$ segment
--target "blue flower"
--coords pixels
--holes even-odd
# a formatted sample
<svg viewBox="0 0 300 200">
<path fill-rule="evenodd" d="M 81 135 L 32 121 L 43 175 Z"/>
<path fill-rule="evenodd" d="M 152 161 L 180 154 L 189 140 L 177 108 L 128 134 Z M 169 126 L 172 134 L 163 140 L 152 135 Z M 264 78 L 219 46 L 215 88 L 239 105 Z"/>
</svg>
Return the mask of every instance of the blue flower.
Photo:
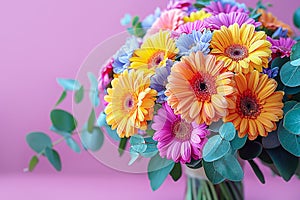
<svg viewBox="0 0 300 200">
<path fill-rule="evenodd" d="M 194 31 L 190 34 L 183 34 L 177 39 L 176 44 L 179 50 L 179 54 L 183 56 L 184 55 L 188 55 L 193 52 L 201 51 L 202 52 L 206 55 L 209 54 L 210 50 L 209 48 L 211 39 L 212 37 L 212 32 L 208 30 L 204 30 L 203 34 L 199 31 L 192 30 Z"/>
<path fill-rule="evenodd" d="M 126 40 L 126 42 L 113 57 L 114 61 L 112 65 L 113 65 L 113 72 L 117 74 L 123 73 L 122 72 L 126 69 L 127 69 L 130 64 L 130 60 L 129 60 L 132 56 L 133 52 L 138 48 L 139 48 L 139 44 L 136 38 L 137 37 L 132 36 Z"/>
<path fill-rule="evenodd" d="M 167 96 L 164 94 L 166 89 L 167 79 L 171 72 L 171 68 L 173 64 L 174 63 L 170 60 L 167 60 L 166 62 L 166 66 L 162 67 L 156 69 L 156 74 L 151 77 L 151 81 L 150 88 L 155 89 L 158 93 L 157 95 L 158 97 L 156 101 L 159 103 L 163 103 L 164 102 L 167 100 Z"/>
<path fill-rule="evenodd" d="M 233 6 L 237 6 L 238 8 L 242 8 L 246 13 L 248 10 L 247 6 L 243 3 L 239 3 L 234 0 L 214 0 L 216 1 L 220 1 L 223 5 L 228 4 L 232 5 Z"/>
<path fill-rule="evenodd" d="M 142 22 L 142 27 L 145 28 L 150 28 L 152 25 L 156 20 L 156 19 L 160 17 L 161 13 L 161 12 L 160 8 L 157 7 L 154 13 L 155 14 L 151 14 L 146 17 Z"/>
<path fill-rule="evenodd" d="M 281 37 L 282 37 L 286 38 L 287 36 L 288 30 L 286 29 L 282 29 L 284 28 L 280 27 L 277 29 L 276 30 L 272 35 L 272 38 L 277 39 Z"/>
<path fill-rule="evenodd" d="M 274 78 L 278 75 L 279 69 L 278 67 L 273 67 L 275 68 L 265 68 L 263 69 L 263 73 L 268 75 L 269 78 Z"/>
</svg>

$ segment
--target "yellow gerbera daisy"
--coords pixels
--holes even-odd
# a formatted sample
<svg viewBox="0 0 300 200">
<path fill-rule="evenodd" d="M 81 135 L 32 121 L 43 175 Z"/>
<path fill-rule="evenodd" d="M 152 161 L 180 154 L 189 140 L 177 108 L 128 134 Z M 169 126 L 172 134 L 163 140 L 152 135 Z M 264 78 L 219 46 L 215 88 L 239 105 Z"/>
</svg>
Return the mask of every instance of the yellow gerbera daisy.
<svg viewBox="0 0 300 200">
<path fill-rule="evenodd" d="M 263 31 L 255 32 L 255 26 L 250 24 L 244 24 L 240 27 L 236 22 L 234 25 L 229 26 L 229 28 L 222 26 L 220 30 L 216 30 L 213 35 L 211 43 L 211 47 L 212 49 L 211 54 L 216 55 L 217 60 L 221 60 L 225 62 L 225 67 L 227 67 L 230 71 L 247 73 L 253 71 L 253 69 L 257 69 L 260 73 L 263 67 L 266 68 L 268 67 L 268 60 L 271 54 L 271 43 L 266 40 L 267 35 Z"/>
<path fill-rule="evenodd" d="M 211 16 L 213 14 L 208 13 L 203 10 L 199 10 L 201 11 L 193 12 L 189 15 L 191 16 L 186 16 L 183 18 L 184 22 L 193 22 L 198 20 L 202 20 Z"/>
<path fill-rule="evenodd" d="M 210 124 L 214 121 L 217 121 L 221 118 L 227 115 L 228 102 L 227 104 L 226 96 L 232 94 L 234 90 L 232 86 L 232 81 L 233 73 L 228 71 L 226 72 L 222 72 L 223 68 L 222 62 L 217 62 L 216 57 L 211 55 L 205 56 L 200 52 L 192 53 L 188 56 L 182 57 L 180 62 L 176 63 L 171 69 L 171 73 L 168 79 L 167 89 L 165 93 L 168 98 L 168 103 L 174 110 L 175 114 L 181 114 L 182 118 L 189 122 L 193 122 L 194 121 L 199 124 L 203 123 Z"/>
<path fill-rule="evenodd" d="M 113 130 L 117 128 L 117 132 L 121 138 L 131 136 L 137 133 L 137 129 L 146 130 L 147 128 L 147 121 L 152 120 L 154 103 L 156 99 L 157 92 L 149 87 L 150 85 L 150 75 L 145 75 L 144 71 L 136 70 L 131 70 L 129 73 L 127 69 L 117 78 L 113 79 L 111 83 L 112 87 L 107 89 L 108 94 L 103 98 L 109 103 L 105 109 L 106 116 L 106 120 Z"/>
<path fill-rule="evenodd" d="M 171 37 L 170 33 L 167 31 L 160 31 L 160 32 L 146 39 L 139 49 L 135 50 L 133 55 L 131 59 L 129 60 L 132 62 L 129 68 L 136 69 L 142 69 L 148 71 L 153 74 L 154 74 L 156 68 L 160 67 L 165 65 L 168 58 L 169 59 L 174 60 L 179 51 L 176 47 L 175 41 Z"/>
<path fill-rule="evenodd" d="M 285 92 L 279 91 L 274 92 L 277 86 L 277 82 L 273 79 L 269 78 L 266 74 L 262 74 L 255 70 L 252 72 L 245 75 L 240 73 L 235 76 L 235 80 L 237 89 L 236 93 L 235 93 L 229 97 L 228 102 L 233 105 L 229 107 L 229 114 L 224 119 L 225 122 L 232 122 L 237 130 L 240 137 L 243 137 L 248 134 L 248 138 L 252 140 L 256 139 L 258 135 L 266 137 L 270 131 L 276 130 L 276 124 L 283 116 L 283 106 L 282 99 Z"/>
</svg>

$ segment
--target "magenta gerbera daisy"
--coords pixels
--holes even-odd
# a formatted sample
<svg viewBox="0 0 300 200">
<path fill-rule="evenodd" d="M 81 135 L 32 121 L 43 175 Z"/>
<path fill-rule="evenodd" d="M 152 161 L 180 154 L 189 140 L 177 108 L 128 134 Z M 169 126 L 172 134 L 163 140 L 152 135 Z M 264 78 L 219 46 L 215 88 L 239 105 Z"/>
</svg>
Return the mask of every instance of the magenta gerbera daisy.
<svg viewBox="0 0 300 200">
<path fill-rule="evenodd" d="M 159 141 L 157 146 L 161 157 L 166 157 L 167 159 L 171 159 L 177 162 L 181 162 L 182 164 L 191 162 L 191 158 L 198 160 L 202 158 L 202 150 L 204 146 L 207 141 L 207 137 L 209 134 L 207 127 L 204 123 L 199 125 L 195 123 L 189 123 L 180 117 L 180 115 L 175 115 L 171 107 L 164 103 L 158 111 L 157 115 L 155 115 L 153 121 L 152 128 L 156 131 L 153 137 L 154 140 Z"/>
<path fill-rule="evenodd" d="M 204 29 L 208 28 L 207 22 L 206 24 L 203 20 L 198 20 L 193 22 L 188 22 L 180 26 L 179 27 L 176 31 L 177 33 L 181 34 L 183 33 L 190 34 L 194 31 L 193 30 L 202 32 Z"/>
<path fill-rule="evenodd" d="M 203 8 L 203 10 L 207 12 L 213 14 L 211 15 L 216 15 L 220 13 L 224 13 L 239 12 L 244 12 L 249 13 L 249 11 L 247 11 L 243 8 L 239 7 L 235 5 L 232 5 L 228 3 L 224 4 L 221 3 L 223 2 L 217 1 L 218 2 L 212 1 L 209 5 Z"/>
<path fill-rule="evenodd" d="M 251 17 L 250 19 L 248 14 L 240 12 L 233 12 L 229 13 L 221 13 L 215 16 L 210 17 L 204 20 L 206 25 L 203 25 L 213 30 L 218 30 L 223 26 L 230 27 L 228 26 L 235 24 L 236 22 L 239 26 L 240 27 L 244 24 L 251 24 L 255 26 L 256 27 L 258 27 L 262 24 L 259 22 L 257 22 L 253 19 Z"/>
<path fill-rule="evenodd" d="M 286 57 L 290 57 L 292 47 L 296 42 L 296 41 L 288 37 L 289 38 L 285 38 L 281 37 L 278 39 L 274 39 L 270 37 L 266 38 L 269 40 L 272 45 L 271 48 L 272 52 L 272 56 L 273 58 L 278 57 L 282 57 L 280 58 Z"/>
</svg>

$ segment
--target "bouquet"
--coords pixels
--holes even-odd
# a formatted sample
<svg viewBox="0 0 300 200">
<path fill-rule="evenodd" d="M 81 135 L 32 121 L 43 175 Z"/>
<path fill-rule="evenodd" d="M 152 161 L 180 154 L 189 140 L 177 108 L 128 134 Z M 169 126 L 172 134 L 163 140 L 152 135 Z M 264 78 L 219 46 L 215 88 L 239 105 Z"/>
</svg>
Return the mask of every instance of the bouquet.
<svg viewBox="0 0 300 200">
<path fill-rule="evenodd" d="M 265 178 L 256 161 L 259 160 L 287 182 L 294 175 L 300 176 L 299 166 L 300 148 L 300 131 L 300 44 L 291 27 L 278 19 L 267 11 L 268 6 L 259 1 L 255 8 L 249 8 L 245 5 L 231 0 L 171 0 L 165 9 L 157 9 L 143 20 L 126 14 L 121 21 L 130 35 L 123 46 L 99 69 L 100 73 L 98 79 L 89 71 L 88 76 L 90 81 L 89 98 L 92 107 L 88 118 L 81 128 L 72 113 L 56 108 L 65 98 L 68 92 L 73 92 L 76 105 L 82 103 L 87 90 L 85 86 L 76 79 L 56 79 L 64 90 L 50 115 L 52 124 L 50 130 L 60 135 L 61 139 L 54 141 L 44 132 L 34 132 L 27 135 L 27 143 L 37 154 L 32 157 L 27 170 L 32 171 L 39 161 L 40 157 L 46 157 L 56 170 L 61 171 L 61 160 L 58 152 L 54 149 L 55 145 L 63 141 L 76 152 L 81 152 L 80 146 L 74 139 L 75 133 L 79 134 L 83 148 L 96 153 L 102 148 L 104 138 L 117 142 L 120 156 L 126 151 L 130 153 L 129 165 L 135 165 L 141 157 L 148 158 L 142 161 L 149 161 L 147 169 L 152 190 L 158 189 L 169 174 L 175 182 L 182 176 L 183 165 L 188 177 L 186 199 L 243 199 L 242 181 L 244 174 L 242 166 L 248 162 L 261 183 L 265 183 Z M 294 13 L 294 25 L 300 29 L 300 7 Z"/>
</svg>

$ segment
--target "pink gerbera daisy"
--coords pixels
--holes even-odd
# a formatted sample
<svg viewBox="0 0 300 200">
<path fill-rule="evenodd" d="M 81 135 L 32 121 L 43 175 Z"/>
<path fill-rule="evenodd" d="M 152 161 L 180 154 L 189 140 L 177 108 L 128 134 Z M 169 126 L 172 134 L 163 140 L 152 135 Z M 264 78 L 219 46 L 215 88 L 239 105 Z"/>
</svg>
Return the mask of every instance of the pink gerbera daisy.
<svg viewBox="0 0 300 200">
<path fill-rule="evenodd" d="M 240 27 L 244 24 L 251 24 L 255 26 L 256 27 L 258 27 L 262 24 L 259 22 L 257 22 L 253 19 L 251 17 L 250 19 L 248 14 L 240 12 L 233 12 L 229 13 L 219 13 L 218 15 L 207 18 L 205 21 L 206 26 L 212 30 L 218 30 L 223 26 L 229 27 L 229 26 L 234 24 L 237 23 Z"/>
<path fill-rule="evenodd" d="M 176 32 L 180 34 L 184 33 L 189 34 L 191 34 L 193 31 L 194 30 L 202 32 L 204 29 L 208 28 L 208 25 L 202 20 L 198 20 L 194 22 L 188 22 L 182 25 L 178 28 Z"/>
<path fill-rule="evenodd" d="M 178 9 L 174 9 L 172 10 L 168 10 L 163 12 L 159 18 L 153 23 L 152 27 L 148 30 L 146 35 L 145 38 L 146 38 L 160 31 L 161 30 L 175 31 L 180 25 L 184 23 L 183 19 L 184 15 L 184 12 Z"/>
<path fill-rule="evenodd" d="M 218 1 L 219 2 L 212 1 L 209 5 L 203 8 L 203 10 L 207 12 L 212 14 L 213 15 L 218 15 L 220 13 L 226 13 L 237 12 L 241 12 L 245 13 L 244 8 L 239 8 L 238 6 L 229 4 L 222 4 L 222 2 Z M 248 11 L 246 13 L 250 13 Z"/>
<path fill-rule="evenodd" d="M 286 57 L 290 57 L 292 47 L 296 42 L 296 41 L 288 37 L 289 38 L 285 38 L 281 37 L 278 39 L 274 39 L 270 37 L 266 38 L 269 40 L 272 45 L 271 49 L 272 51 L 272 56 L 273 58 L 278 57 L 282 57 L 280 58 Z"/>
<path fill-rule="evenodd" d="M 158 110 L 158 114 L 154 117 L 152 127 L 156 132 L 155 133 L 153 139 L 158 141 L 158 147 L 161 157 L 166 157 L 167 159 L 171 159 L 177 162 L 181 162 L 182 164 L 191 162 L 191 158 L 198 160 L 202 158 L 202 150 L 204 146 L 207 141 L 207 136 L 209 135 L 209 131 L 207 130 L 207 126 L 204 124 L 189 123 L 182 119 L 181 119 L 180 115 L 175 115 L 171 107 L 164 103 L 162 107 Z"/>
<path fill-rule="evenodd" d="M 194 0 L 170 0 L 167 6 L 167 9 L 170 10 L 175 9 L 179 9 L 187 11 L 190 6 L 194 3 Z"/>
</svg>

